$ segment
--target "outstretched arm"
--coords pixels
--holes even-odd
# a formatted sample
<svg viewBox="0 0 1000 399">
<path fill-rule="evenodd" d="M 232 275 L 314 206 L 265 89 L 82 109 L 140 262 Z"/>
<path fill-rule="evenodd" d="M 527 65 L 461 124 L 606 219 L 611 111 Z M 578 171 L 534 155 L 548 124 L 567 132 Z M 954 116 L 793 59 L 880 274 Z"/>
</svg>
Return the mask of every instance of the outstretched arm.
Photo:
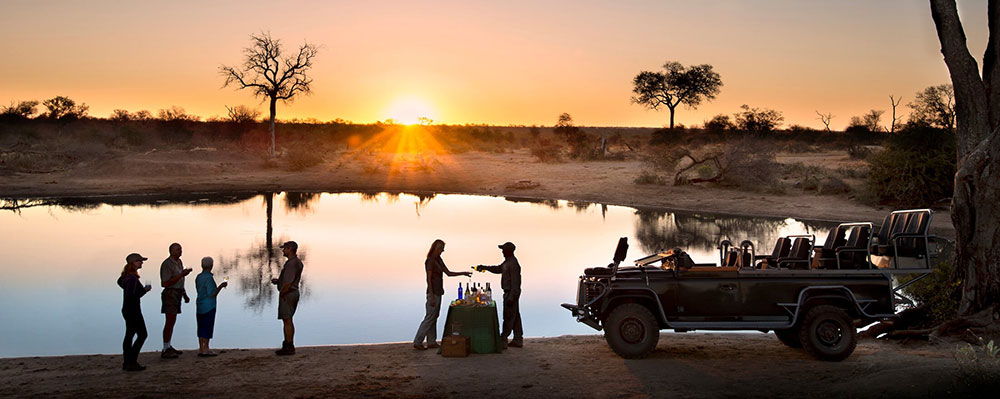
<svg viewBox="0 0 1000 399">
<path fill-rule="evenodd" d="M 442 260 L 441 265 L 441 267 L 444 274 L 450 277 L 461 276 L 471 277 L 472 273 L 470 272 L 454 272 L 450 271 L 444 263 Z"/>
<path fill-rule="evenodd" d="M 488 271 L 497 274 L 501 274 L 502 272 L 502 263 L 501 265 L 489 266 L 485 265 L 481 265 L 477 266 L 477 270 L 484 271 Z"/>
</svg>

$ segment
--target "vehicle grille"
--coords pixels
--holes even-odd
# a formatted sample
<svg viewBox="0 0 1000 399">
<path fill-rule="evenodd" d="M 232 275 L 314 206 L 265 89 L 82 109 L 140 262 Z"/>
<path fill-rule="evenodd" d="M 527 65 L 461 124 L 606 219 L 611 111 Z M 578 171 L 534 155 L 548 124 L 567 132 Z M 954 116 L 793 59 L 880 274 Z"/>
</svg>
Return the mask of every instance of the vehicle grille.
<svg viewBox="0 0 1000 399">
<path fill-rule="evenodd" d="M 603 293 L 604 289 L 604 285 L 595 281 L 585 281 L 583 286 L 584 294 L 584 304 L 589 302 Z"/>
</svg>

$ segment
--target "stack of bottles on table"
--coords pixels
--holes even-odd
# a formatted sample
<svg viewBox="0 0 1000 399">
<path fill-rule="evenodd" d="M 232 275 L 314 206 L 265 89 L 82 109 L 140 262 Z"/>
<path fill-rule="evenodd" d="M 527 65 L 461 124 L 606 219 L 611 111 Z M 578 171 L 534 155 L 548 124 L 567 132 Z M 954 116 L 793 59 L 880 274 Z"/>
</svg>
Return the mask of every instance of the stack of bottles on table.
<svg viewBox="0 0 1000 399">
<path fill-rule="evenodd" d="M 491 285 L 487 282 L 484 287 L 481 283 L 474 283 L 470 282 L 464 287 L 464 291 L 461 283 L 459 283 L 458 292 L 458 299 L 452 301 L 451 306 L 487 306 L 493 304 Z"/>
</svg>

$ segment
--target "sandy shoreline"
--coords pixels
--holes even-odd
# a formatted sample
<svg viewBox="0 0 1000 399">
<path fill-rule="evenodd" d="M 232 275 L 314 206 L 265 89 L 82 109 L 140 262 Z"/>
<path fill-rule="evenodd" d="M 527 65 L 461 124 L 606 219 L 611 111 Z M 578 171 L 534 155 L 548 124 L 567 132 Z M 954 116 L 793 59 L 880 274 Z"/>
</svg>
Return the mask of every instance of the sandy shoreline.
<svg viewBox="0 0 1000 399">
<path fill-rule="evenodd" d="M 266 192 L 292 191 L 305 192 L 367 192 L 446 193 L 564 200 L 627 206 L 725 214 L 833 221 L 870 221 L 879 223 L 891 208 L 866 206 L 844 195 L 823 195 L 794 191 L 783 194 L 769 194 L 703 186 L 639 185 L 633 181 L 645 166 L 637 161 L 539 163 L 525 150 L 508 153 L 463 153 L 436 158 L 432 168 L 411 160 L 386 161 L 382 158 L 362 158 L 346 152 L 318 166 L 295 172 L 279 168 L 261 168 L 261 159 L 243 154 L 222 154 L 193 151 L 174 150 L 152 153 L 135 153 L 65 171 L 48 173 L 18 173 L 0 178 L 0 198 L 98 197 L 172 195 L 201 193 Z M 947 237 L 954 235 L 948 210 L 938 210 L 932 224 L 932 233 Z M 530 188 L 519 185 L 519 181 L 531 181 Z"/>
<path fill-rule="evenodd" d="M 810 357 L 803 351 L 782 346 L 772 334 L 748 333 L 662 334 L 656 353 L 643 360 L 623 360 L 612 352 L 600 335 L 527 339 L 525 348 L 511 348 L 502 354 L 474 355 L 467 358 L 444 358 L 431 351 L 416 351 L 406 343 L 366 345 L 302 347 L 295 356 L 277 357 L 269 349 L 223 349 L 217 358 L 197 358 L 190 349 L 177 360 L 160 359 L 155 352 L 142 352 L 139 361 L 150 368 L 137 374 L 120 371 L 121 355 L 93 355 L 0 359 L 0 397 L 230 397 L 387 397 L 391 398 L 538 397 L 568 398 L 727 397 L 821 396 L 826 397 L 918 397 L 965 396 L 966 388 L 956 381 L 958 367 L 952 355 L 954 344 L 912 345 L 862 340 L 854 354 L 843 362 L 820 362 Z"/>
</svg>

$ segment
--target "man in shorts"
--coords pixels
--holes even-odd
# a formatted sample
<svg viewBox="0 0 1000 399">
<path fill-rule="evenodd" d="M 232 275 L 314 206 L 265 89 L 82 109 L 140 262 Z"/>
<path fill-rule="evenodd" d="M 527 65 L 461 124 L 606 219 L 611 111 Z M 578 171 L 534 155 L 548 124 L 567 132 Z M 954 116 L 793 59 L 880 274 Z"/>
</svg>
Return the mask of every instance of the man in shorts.
<svg viewBox="0 0 1000 399">
<path fill-rule="evenodd" d="M 276 355 L 291 355 L 295 353 L 293 341 L 294 331 L 293 316 L 296 310 L 299 299 L 299 285 L 303 268 L 303 264 L 297 255 L 298 244 L 293 241 L 287 241 L 281 247 L 284 255 L 287 259 L 281 271 L 279 278 L 272 279 L 272 283 L 277 285 L 279 289 L 278 312 L 278 319 L 283 321 L 284 340 L 282 344 L 282 348 L 276 351 Z"/>
<path fill-rule="evenodd" d="M 174 349 L 170 343 L 177 315 L 181 313 L 181 298 L 186 303 L 190 301 L 184 288 L 185 278 L 193 269 L 184 268 L 180 257 L 182 253 L 181 245 L 173 242 L 169 247 L 170 256 L 163 261 L 160 269 L 161 285 L 163 289 L 161 296 L 161 311 L 165 316 L 165 322 L 163 330 L 163 350 L 161 354 L 161 358 L 177 358 L 182 352 Z"/>
</svg>

